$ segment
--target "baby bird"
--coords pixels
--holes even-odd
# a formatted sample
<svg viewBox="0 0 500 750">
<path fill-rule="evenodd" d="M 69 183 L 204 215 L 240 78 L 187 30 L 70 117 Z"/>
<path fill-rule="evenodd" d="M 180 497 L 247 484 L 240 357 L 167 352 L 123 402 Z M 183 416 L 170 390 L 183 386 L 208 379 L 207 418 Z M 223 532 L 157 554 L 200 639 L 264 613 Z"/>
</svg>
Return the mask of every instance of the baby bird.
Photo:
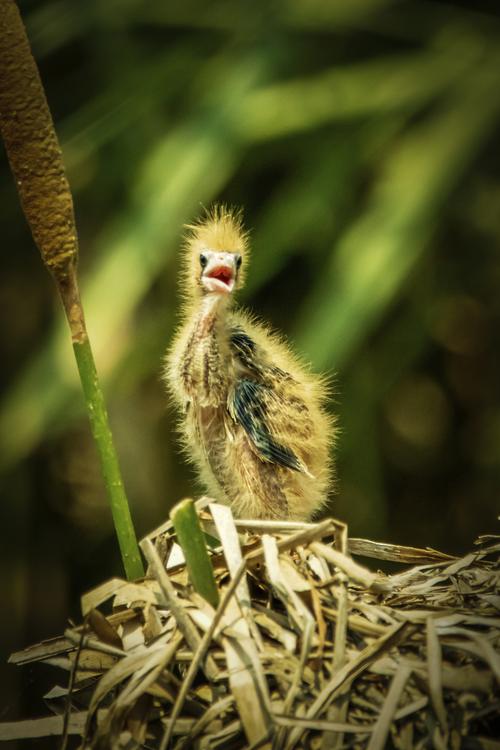
<svg viewBox="0 0 500 750">
<path fill-rule="evenodd" d="M 329 449 L 333 434 L 333 422 L 325 409 L 326 387 L 324 379 L 312 374 L 300 363 L 281 339 L 247 313 L 233 307 L 233 294 L 243 286 L 249 256 L 248 237 L 242 226 L 241 213 L 222 206 L 217 206 L 198 223 L 190 226 L 183 250 L 183 269 L 181 287 L 184 297 L 180 326 L 166 358 L 165 378 L 171 395 L 181 412 L 180 429 L 184 448 L 212 497 L 231 506 L 236 516 L 244 518 L 307 520 L 325 503 L 331 479 Z"/>
</svg>

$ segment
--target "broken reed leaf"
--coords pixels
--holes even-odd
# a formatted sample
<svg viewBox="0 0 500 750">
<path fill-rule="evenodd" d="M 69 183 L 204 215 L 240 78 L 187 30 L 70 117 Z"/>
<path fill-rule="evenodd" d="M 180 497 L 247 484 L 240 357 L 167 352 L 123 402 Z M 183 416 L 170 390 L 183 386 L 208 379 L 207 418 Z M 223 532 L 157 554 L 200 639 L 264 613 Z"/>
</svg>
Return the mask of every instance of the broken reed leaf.
<svg viewBox="0 0 500 750">
<path fill-rule="evenodd" d="M 291 710 L 300 688 L 303 678 L 304 669 L 312 647 L 315 628 L 315 622 L 311 613 L 296 592 L 296 588 L 293 584 L 294 580 L 290 581 L 290 575 L 285 566 L 286 558 L 280 558 L 278 554 L 278 547 L 274 537 L 264 534 L 262 540 L 265 558 L 265 562 L 268 578 L 276 593 L 284 603 L 289 613 L 290 618 L 295 624 L 301 635 L 302 642 L 299 659 L 293 678 L 283 703 L 283 710 L 288 714 Z M 275 747 L 280 748 L 285 745 L 287 736 L 286 730 L 282 727 L 276 738 Z M 301 582 L 299 582 L 298 590 L 304 590 Z M 318 638 L 314 637 L 315 642 Z"/>
<path fill-rule="evenodd" d="M 123 649 L 123 644 L 117 630 L 101 612 L 94 608 L 88 613 L 87 622 L 90 627 L 102 642 L 115 647 L 121 650 Z"/>
<path fill-rule="evenodd" d="M 228 569 L 232 576 L 243 562 L 243 557 L 238 537 L 237 528 L 230 508 L 216 503 L 210 503 L 209 508 L 215 523 L 220 541 L 218 546 L 222 545 Z M 240 605 L 244 608 L 250 607 L 250 595 L 246 578 L 243 576 L 236 591 L 236 597 Z"/>
<path fill-rule="evenodd" d="M 365 557 L 402 563 L 403 564 L 421 564 L 451 561 L 456 559 L 455 557 L 430 548 L 423 549 L 412 547 L 372 541 L 360 538 L 349 538 L 348 543 L 348 548 L 350 553 L 359 555 Z"/>
<path fill-rule="evenodd" d="M 271 744 L 267 740 L 273 725 L 270 708 L 270 702 L 267 683 L 265 679 L 256 644 L 252 639 L 247 624 L 240 613 L 238 619 L 238 609 L 233 601 L 232 618 L 237 618 L 234 623 L 232 634 L 227 633 L 223 639 L 223 644 L 229 678 L 229 684 L 247 740 L 250 746 L 256 744 L 266 750 L 271 750 Z"/>
<path fill-rule="evenodd" d="M 104 744 L 111 731 L 111 722 L 115 722 L 135 705 L 138 700 L 159 678 L 169 663 L 174 657 L 177 649 L 182 641 L 182 635 L 179 631 L 174 634 L 169 642 L 156 650 L 147 651 L 143 654 L 144 658 L 141 666 L 134 669 L 130 679 L 125 687 L 113 703 L 99 729 L 96 738 L 103 737 Z"/>
<path fill-rule="evenodd" d="M 162 750 L 167 747 L 172 733 L 175 722 L 196 673 L 203 661 L 218 623 L 222 617 L 227 606 L 236 589 L 245 570 L 245 565 L 243 562 L 236 572 L 230 584 L 224 593 L 218 608 L 214 615 L 212 622 L 205 633 L 193 655 L 193 659 L 189 669 L 183 681 L 182 686 L 171 714 L 171 722 L 169 727 L 165 733 L 160 746 Z"/>
<path fill-rule="evenodd" d="M 243 557 L 235 520 L 229 507 L 215 503 L 210 503 L 209 507 L 219 539 L 218 546 L 222 546 L 228 569 L 233 576 L 243 562 Z M 251 614 L 251 598 L 246 576 L 243 576 L 236 590 L 235 597 L 242 612 L 246 622 L 251 631 L 252 636 L 261 652 L 263 645 L 259 630 Z"/>
<path fill-rule="evenodd" d="M 262 537 L 262 543 L 264 551 L 264 557 L 268 579 L 276 594 L 283 602 L 287 610 L 291 620 L 299 632 L 305 633 L 313 619 L 312 614 L 290 585 L 282 569 L 278 553 L 278 545 L 274 537 L 264 534 Z"/>
<path fill-rule="evenodd" d="M 30 646 L 20 651 L 15 652 L 10 655 L 8 661 L 10 663 L 20 665 L 42 660 L 70 652 L 74 649 L 73 643 L 65 637 L 55 637 Z"/>
<path fill-rule="evenodd" d="M 141 547 L 155 577 L 159 584 L 165 602 L 175 618 L 178 626 L 193 652 L 197 650 L 201 641 L 199 634 L 191 619 L 182 606 L 175 589 L 160 560 L 157 552 L 152 543 L 149 539 L 146 538 L 141 541 Z M 212 659 L 208 657 L 203 667 L 209 680 L 216 677 L 218 670 Z"/>
<path fill-rule="evenodd" d="M 5 741 L 46 737 L 53 736 L 61 736 L 63 727 L 63 716 L 52 716 L 43 718 L 14 722 L 4 722 L 0 723 L 0 741 Z M 82 735 L 87 717 L 87 711 L 83 712 L 75 712 L 71 713 L 68 727 L 68 733 L 72 735 Z M 99 718 L 103 717 L 102 713 Z"/>
<path fill-rule="evenodd" d="M 160 646 L 146 651 L 126 655 L 120 660 L 110 669 L 106 673 L 99 682 L 93 694 L 89 705 L 86 732 L 87 734 L 94 714 L 97 710 L 99 705 L 112 690 L 140 670 L 149 659 L 153 656 L 164 654 L 164 647 Z"/>
<path fill-rule="evenodd" d="M 91 609 L 95 608 L 102 604 L 110 598 L 114 596 L 121 587 L 125 586 L 127 582 L 120 578 L 113 578 L 102 583 L 98 586 L 87 592 L 81 596 L 81 607 L 82 615 L 85 617 Z"/>
<path fill-rule="evenodd" d="M 111 632 L 98 621 L 95 634 L 82 636 L 82 627 L 67 631 L 66 637 L 36 646 L 15 655 L 15 663 L 40 660 L 66 672 L 75 670 L 74 692 L 80 706 L 88 705 L 89 711 L 68 715 L 68 734 L 82 734 L 87 724 L 86 746 L 117 746 L 126 736 L 158 750 L 172 737 L 175 750 L 195 746 L 217 748 L 230 746 L 328 749 L 348 745 L 355 750 L 384 748 L 391 737 L 397 747 L 413 747 L 417 736 L 427 746 L 462 745 L 472 737 L 481 747 L 495 747 L 491 719 L 498 714 L 497 677 L 500 669 L 496 651 L 500 640 L 500 617 L 490 598 L 498 585 L 500 549 L 481 560 L 481 555 L 417 566 L 388 578 L 386 591 L 375 591 L 363 567 L 366 587 L 361 586 L 359 570 L 352 579 L 330 554 L 332 537 L 341 526 L 332 522 L 274 530 L 264 523 L 265 537 L 252 536 L 248 558 L 237 534 L 248 522 L 233 520 L 230 509 L 213 504 L 210 509 L 223 545 L 217 571 L 221 600 L 217 613 L 189 584 L 184 562 L 168 574 L 150 537 L 141 543 L 154 578 L 130 585 L 120 580 L 104 583 L 86 596 L 87 606 L 112 597 L 114 611 L 105 618 L 122 640 L 123 650 L 109 644 Z M 63 731 L 61 720 L 46 722 L 0 724 L 0 739 Z M 50 692 L 51 709 L 60 711 L 70 691 L 59 687 Z M 457 599 L 457 589 L 467 580 L 467 597 Z M 453 576 L 443 575 L 443 568 L 452 565 Z M 75 649 L 83 645 L 77 667 Z M 351 558 L 342 555 L 342 567 Z M 443 718 L 451 729 L 449 738 Z"/>
</svg>

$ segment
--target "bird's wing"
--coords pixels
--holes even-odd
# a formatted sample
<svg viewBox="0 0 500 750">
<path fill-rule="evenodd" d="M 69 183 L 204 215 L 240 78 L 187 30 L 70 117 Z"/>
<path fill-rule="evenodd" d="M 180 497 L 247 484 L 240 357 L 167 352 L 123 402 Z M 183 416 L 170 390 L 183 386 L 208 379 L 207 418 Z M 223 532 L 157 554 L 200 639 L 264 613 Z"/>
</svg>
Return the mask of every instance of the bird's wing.
<svg viewBox="0 0 500 750">
<path fill-rule="evenodd" d="M 266 365 L 259 361 L 255 344 L 251 337 L 240 329 L 234 329 L 231 336 L 231 345 L 234 353 L 245 369 L 245 375 L 237 379 L 229 399 L 229 412 L 234 421 L 242 426 L 250 440 L 257 455 L 265 461 L 310 475 L 306 466 L 287 443 L 297 442 L 297 426 L 300 421 L 303 427 L 308 407 L 294 394 L 292 398 L 290 392 L 294 390 L 291 376 L 276 367 Z"/>
</svg>

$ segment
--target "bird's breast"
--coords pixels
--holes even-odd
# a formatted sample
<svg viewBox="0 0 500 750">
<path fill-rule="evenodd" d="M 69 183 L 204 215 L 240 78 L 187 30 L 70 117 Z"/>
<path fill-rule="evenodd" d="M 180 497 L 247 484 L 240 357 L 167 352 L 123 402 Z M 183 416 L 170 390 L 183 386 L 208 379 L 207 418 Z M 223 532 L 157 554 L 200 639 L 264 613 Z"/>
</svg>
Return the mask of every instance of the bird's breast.
<svg viewBox="0 0 500 750">
<path fill-rule="evenodd" d="M 197 319 L 187 340 L 180 363 L 180 376 L 183 387 L 190 400 L 202 408 L 218 407 L 226 402 L 230 375 L 230 358 L 222 336 L 214 318 L 201 317 Z"/>
<path fill-rule="evenodd" d="M 193 427 L 198 439 L 203 454 L 216 478 L 220 481 L 223 474 L 226 460 L 226 451 L 228 435 L 224 407 L 220 406 L 216 407 L 206 407 L 198 405 L 192 411 L 192 418 L 195 423 Z"/>
</svg>

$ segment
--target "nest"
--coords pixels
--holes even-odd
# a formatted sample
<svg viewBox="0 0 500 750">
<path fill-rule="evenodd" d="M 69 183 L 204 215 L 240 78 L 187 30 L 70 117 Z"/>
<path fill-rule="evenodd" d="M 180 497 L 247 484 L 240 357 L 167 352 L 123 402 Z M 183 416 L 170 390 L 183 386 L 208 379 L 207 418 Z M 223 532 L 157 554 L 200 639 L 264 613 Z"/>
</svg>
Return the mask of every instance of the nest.
<svg viewBox="0 0 500 750">
<path fill-rule="evenodd" d="M 457 559 L 439 552 L 347 538 L 347 526 L 331 518 L 316 524 L 234 520 L 230 510 L 203 498 L 197 504 L 203 526 L 213 545 L 211 556 L 221 599 L 216 611 L 193 590 L 171 525 L 167 522 L 140 543 L 149 563 L 148 578 L 135 584 L 114 578 L 82 596 L 83 624 L 56 638 L 11 655 L 16 665 L 40 661 L 67 671 L 67 687 L 55 686 L 44 698 L 54 715 L 46 718 L 0 725 L 0 739 L 60 734 L 62 748 L 75 741 L 80 748 L 155 748 L 246 749 L 415 748 L 498 748 L 500 659 L 499 536 L 482 536 L 471 553 Z M 358 564 L 350 555 L 402 563 L 404 571 L 388 575 Z"/>
</svg>

